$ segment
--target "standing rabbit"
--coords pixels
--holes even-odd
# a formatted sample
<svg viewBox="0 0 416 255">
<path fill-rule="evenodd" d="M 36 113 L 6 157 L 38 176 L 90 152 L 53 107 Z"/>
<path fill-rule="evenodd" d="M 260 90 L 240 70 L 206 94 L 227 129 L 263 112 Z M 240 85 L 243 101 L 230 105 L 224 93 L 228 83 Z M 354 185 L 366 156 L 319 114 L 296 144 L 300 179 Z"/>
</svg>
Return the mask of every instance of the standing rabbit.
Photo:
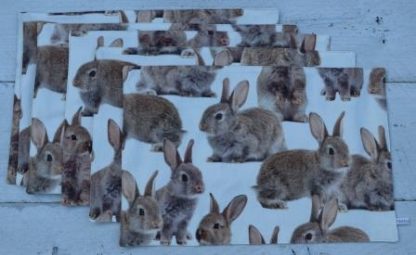
<svg viewBox="0 0 416 255">
<path fill-rule="evenodd" d="M 114 156 L 113 160 L 109 165 L 98 171 L 91 176 L 90 207 L 89 215 L 91 219 L 101 222 L 111 221 L 113 215 L 116 216 L 117 223 L 120 221 L 121 199 L 121 178 L 123 171 L 121 167 L 121 161 L 123 146 L 123 135 L 118 125 L 112 119 L 108 119 L 108 140 L 114 151 Z"/>
<path fill-rule="evenodd" d="M 375 68 L 371 70 L 368 87 L 368 93 L 375 96 L 375 99 L 382 109 L 387 110 L 386 93 L 386 72 L 385 68 Z"/>
<path fill-rule="evenodd" d="M 123 107 L 123 83 L 127 76 L 126 71 L 130 68 L 136 67 L 136 65 L 126 62 L 114 60 L 94 60 L 81 66 L 78 70 L 73 81 L 73 85 L 80 90 L 80 95 L 85 105 L 83 112 L 82 111 L 83 116 L 91 116 L 97 113 L 101 103 L 106 103 L 116 107 Z"/>
<path fill-rule="evenodd" d="M 229 89 L 229 80 L 224 78 L 223 85 L 223 89 L 220 102 L 207 108 L 204 112 L 199 126 L 200 130 L 207 133 L 209 143 L 213 150 L 213 155 L 208 158 L 208 161 L 219 162 L 233 162 L 260 161 L 272 154 L 286 149 L 286 145 L 283 130 L 280 122 L 276 116 L 270 111 L 259 108 L 251 108 L 241 111 L 239 110 L 246 100 L 248 95 L 249 85 L 248 81 L 240 81 L 230 96 Z"/>
<path fill-rule="evenodd" d="M 347 144 L 342 138 L 342 122 L 345 112 L 342 112 L 335 123 L 332 136 L 329 135 L 326 127 L 321 117 L 316 113 L 310 113 L 309 118 L 309 123 L 312 135 L 319 142 L 319 148 L 316 150 L 291 150 L 277 153 L 267 158 L 263 163 L 257 177 L 257 185 L 255 189 L 257 193 L 257 199 L 264 208 L 287 208 L 286 202 L 315 194 L 321 195 L 325 198 L 333 196 L 344 178 L 350 165 L 350 156 Z"/>
<path fill-rule="evenodd" d="M 393 210 L 394 206 L 392 171 L 391 155 L 388 149 L 386 141 L 385 131 L 383 126 L 378 126 L 379 138 L 379 143 L 374 137 L 369 130 L 361 127 L 361 137 L 364 149 L 371 158 L 370 160 L 360 155 L 353 155 L 351 168 L 348 173 L 341 186 L 342 197 L 341 201 L 347 208 L 352 209 L 385 210 Z"/>
<path fill-rule="evenodd" d="M 126 94 L 124 97 L 123 128 L 126 139 L 131 137 L 143 142 L 153 144 L 153 151 L 161 151 L 163 146 L 163 139 L 169 139 L 177 147 L 180 145 L 183 133 L 182 126 L 182 121 L 176 108 L 171 102 L 164 98 L 152 95 L 134 94 Z"/>
<path fill-rule="evenodd" d="M 369 242 L 370 240 L 367 234 L 360 229 L 347 226 L 338 227 L 330 230 L 331 225 L 334 223 L 337 215 L 338 207 L 336 198 L 333 198 L 322 206 L 320 197 L 314 195 L 312 198 L 312 210 L 310 220 L 310 222 L 298 226 L 294 231 L 291 238 L 291 243 L 318 243 L 341 242 Z"/>
<path fill-rule="evenodd" d="M 247 195 L 239 195 L 233 198 L 223 211 L 221 212 L 218 204 L 212 193 L 210 193 L 210 197 L 211 201 L 210 206 L 210 212 L 202 218 L 196 231 L 196 239 L 200 245 L 225 245 L 230 244 L 232 236 L 231 227 L 232 222 L 236 220 L 241 214 L 245 207 L 247 203 Z"/>
<path fill-rule="evenodd" d="M 304 71 L 302 67 L 294 65 L 286 66 L 263 67 L 262 70 L 257 79 L 257 87 L 258 103 L 260 107 L 276 113 L 280 121 L 286 120 L 288 121 L 307 122 L 307 116 L 305 111 L 307 104 L 306 83 L 306 79 Z"/>
<path fill-rule="evenodd" d="M 120 241 L 120 246 L 148 245 L 151 241 L 155 239 L 157 232 L 161 229 L 163 222 L 160 210 L 154 189 L 154 181 L 159 171 L 155 171 L 150 178 L 146 185 L 145 190 L 143 195 L 141 195 L 137 187 L 135 178 L 128 172 L 126 170 L 122 175 L 122 191 L 130 206 L 126 212 L 121 212 Z"/>
<path fill-rule="evenodd" d="M 80 107 L 73 117 L 70 125 L 65 119 L 62 125 L 63 125 L 63 134 L 62 143 L 64 159 L 64 168 L 62 178 L 62 203 L 66 205 L 78 204 L 83 205 L 88 205 L 90 198 L 90 182 L 91 164 L 93 159 L 92 144 L 92 139 L 87 129 L 81 125 L 81 113 L 82 107 Z"/>
<path fill-rule="evenodd" d="M 179 154 L 174 144 L 165 138 L 163 147 L 165 160 L 171 169 L 171 177 L 169 183 L 163 187 L 156 191 L 156 195 L 161 211 L 163 219 L 163 226 L 160 233 L 160 243 L 164 245 L 169 245 L 173 236 L 175 236 L 177 245 L 186 245 L 188 235 L 187 228 L 196 208 L 198 200 L 198 196 L 204 192 L 204 185 L 202 173 L 192 162 L 192 147 L 195 140 L 190 140 L 187 146 L 183 161 Z"/>
<path fill-rule="evenodd" d="M 261 245 L 266 244 L 265 240 L 259 230 L 253 225 L 249 225 L 249 244 L 252 245 Z M 273 232 L 271 237 L 270 244 L 277 244 L 278 242 L 278 238 L 279 230 L 280 230 L 279 226 L 276 226 L 273 230 Z"/>
<path fill-rule="evenodd" d="M 360 96 L 361 90 L 363 83 L 363 68 L 318 68 L 319 75 L 320 75 L 324 82 L 325 87 L 322 89 L 321 94 L 326 96 L 326 100 L 334 101 L 337 92 L 339 92 L 339 95 L 342 101 L 347 101 L 351 100 L 351 96 L 356 97 Z"/>
<path fill-rule="evenodd" d="M 34 87 L 34 98 L 36 97 L 38 92 L 39 88 L 45 88 L 54 92 L 66 94 L 67 81 L 68 69 L 68 63 L 69 51 L 68 46 L 62 45 L 57 46 L 42 46 L 37 48 L 36 69 L 36 75 Z"/>
<path fill-rule="evenodd" d="M 300 49 L 284 48 L 268 48 L 248 47 L 243 50 L 241 58 L 241 65 L 257 65 L 264 66 L 268 65 L 273 66 L 288 66 L 293 64 L 298 66 L 305 67 L 316 66 L 320 64 L 320 57 L 318 51 L 307 51 L 303 53 Z"/>
<path fill-rule="evenodd" d="M 33 118 L 31 128 L 31 137 L 32 141 L 36 147 L 37 151 L 36 155 L 34 157 L 30 158 L 28 171 L 24 175 L 23 180 L 23 184 L 26 188 L 26 192 L 30 194 L 39 193 L 46 193 L 52 190 L 60 184 L 63 167 L 63 154 L 59 139 L 61 136 L 62 130 L 59 128 L 56 132 L 54 140 L 50 143 L 49 141 L 46 129 L 43 123 L 38 118 Z"/>
</svg>

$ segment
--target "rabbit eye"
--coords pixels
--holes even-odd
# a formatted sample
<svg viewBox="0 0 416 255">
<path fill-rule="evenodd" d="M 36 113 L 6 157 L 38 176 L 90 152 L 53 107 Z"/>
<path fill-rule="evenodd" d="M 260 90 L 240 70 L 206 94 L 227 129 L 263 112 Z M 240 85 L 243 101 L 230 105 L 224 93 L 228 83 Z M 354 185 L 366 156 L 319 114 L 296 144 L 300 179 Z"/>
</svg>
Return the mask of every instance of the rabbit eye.
<svg viewBox="0 0 416 255">
<path fill-rule="evenodd" d="M 389 168 L 391 171 L 392 167 L 392 163 L 390 161 L 388 162 L 387 163 L 388 170 Z"/>
<path fill-rule="evenodd" d="M 54 159 L 53 158 L 51 154 L 47 154 L 46 159 L 49 163 L 50 162 Z"/>
<path fill-rule="evenodd" d="M 77 139 L 76 135 L 71 135 L 71 140 L 77 140 Z"/>
<path fill-rule="evenodd" d="M 219 113 L 215 114 L 215 119 L 217 120 L 221 120 L 223 118 L 223 114 L 222 113 Z"/>
<path fill-rule="evenodd" d="M 220 224 L 219 223 L 215 223 L 213 226 L 214 229 L 219 229 L 220 228 Z"/>
<path fill-rule="evenodd" d="M 89 73 L 89 77 L 93 78 L 94 77 L 96 76 L 96 71 L 95 70 L 91 70 Z"/>
<path fill-rule="evenodd" d="M 328 154 L 330 155 L 334 155 L 335 153 L 334 149 L 331 147 L 329 147 L 328 150 Z"/>
<path fill-rule="evenodd" d="M 140 208 L 139 210 L 139 214 L 140 216 L 144 216 L 145 214 L 145 212 L 143 208 Z"/>
<path fill-rule="evenodd" d="M 305 236 L 305 240 L 309 240 L 308 241 L 312 240 L 313 235 L 311 234 L 313 233 L 307 233 Z"/>
<path fill-rule="evenodd" d="M 181 176 L 181 180 L 184 182 L 187 182 L 188 180 L 188 176 L 186 174 L 182 174 Z"/>
</svg>

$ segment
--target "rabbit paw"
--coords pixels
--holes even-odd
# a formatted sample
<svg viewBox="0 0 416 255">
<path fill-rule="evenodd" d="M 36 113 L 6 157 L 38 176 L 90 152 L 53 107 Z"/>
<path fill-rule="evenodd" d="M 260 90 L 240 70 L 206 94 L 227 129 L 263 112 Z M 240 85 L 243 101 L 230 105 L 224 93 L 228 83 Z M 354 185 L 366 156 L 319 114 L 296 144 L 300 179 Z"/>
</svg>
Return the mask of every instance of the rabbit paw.
<svg viewBox="0 0 416 255">
<path fill-rule="evenodd" d="M 222 162 L 222 161 L 221 157 L 220 157 L 216 155 L 213 155 L 207 158 L 207 162 Z"/>
<path fill-rule="evenodd" d="M 351 95 L 351 96 L 355 97 L 359 97 L 360 95 L 360 90 L 356 88 L 352 87 L 350 91 Z"/>
<path fill-rule="evenodd" d="M 161 245 L 168 246 L 170 245 L 171 241 L 166 239 L 161 239 L 160 242 Z"/>
<path fill-rule="evenodd" d="M 194 50 L 190 49 L 186 49 L 181 52 L 181 57 L 186 58 L 190 58 L 195 56 L 195 54 Z"/>
<path fill-rule="evenodd" d="M 341 100 L 344 101 L 351 101 L 351 97 L 349 96 L 341 96 Z"/>
<path fill-rule="evenodd" d="M 303 113 L 298 113 L 300 114 L 295 114 L 293 117 L 293 121 L 298 122 L 308 122 L 308 117 L 307 115 Z"/>
<path fill-rule="evenodd" d="M 260 203 L 263 208 L 272 209 L 287 209 L 287 203 L 285 201 L 281 200 L 274 200 L 276 199 L 265 202 L 267 201 L 261 201 Z"/>
<path fill-rule="evenodd" d="M 202 93 L 202 97 L 216 97 L 216 94 L 214 92 L 210 91 L 207 91 Z"/>
<path fill-rule="evenodd" d="M 326 100 L 329 101 L 334 101 L 335 99 L 335 95 L 332 95 L 326 94 Z"/>
</svg>

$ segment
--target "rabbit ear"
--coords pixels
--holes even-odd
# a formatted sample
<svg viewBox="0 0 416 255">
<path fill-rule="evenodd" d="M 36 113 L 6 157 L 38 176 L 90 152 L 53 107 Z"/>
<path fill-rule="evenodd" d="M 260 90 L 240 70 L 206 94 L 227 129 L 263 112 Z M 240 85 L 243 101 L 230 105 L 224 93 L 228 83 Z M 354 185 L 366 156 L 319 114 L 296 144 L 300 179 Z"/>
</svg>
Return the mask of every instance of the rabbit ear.
<svg viewBox="0 0 416 255">
<path fill-rule="evenodd" d="M 320 223 L 321 230 L 325 233 L 334 222 L 336 218 L 338 209 L 338 205 L 337 200 L 336 198 L 333 198 L 327 202 L 324 206 L 321 216 Z"/>
<path fill-rule="evenodd" d="M 315 139 L 321 144 L 328 135 L 328 132 L 326 127 L 321 117 L 316 113 L 311 112 L 309 116 L 309 120 L 310 128 L 312 134 Z"/>
<path fill-rule="evenodd" d="M 37 31 L 37 35 L 39 35 L 42 30 L 45 23 L 46 22 L 37 22 L 36 27 Z"/>
<path fill-rule="evenodd" d="M 123 82 L 126 81 L 126 80 L 128 77 L 129 72 L 133 69 L 134 69 L 134 66 L 128 65 L 124 66 L 123 65 L 122 72 L 122 78 Z"/>
<path fill-rule="evenodd" d="M 382 149 L 387 150 L 388 148 L 387 147 L 386 136 L 384 127 L 380 125 L 381 126 L 378 126 L 379 141 L 380 149 Z"/>
<path fill-rule="evenodd" d="M 196 58 L 196 65 L 203 66 L 205 66 L 205 63 L 202 57 L 199 52 L 196 48 L 192 47 L 193 52 L 194 51 Z"/>
<path fill-rule="evenodd" d="M 340 115 L 336 121 L 336 122 L 333 129 L 333 136 L 342 137 L 343 133 L 343 119 L 345 115 L 345 111 L 343 111 Z"/>
<path fill-rule="evenodd" d="M 289 44 L 290 48 L 295 49 L 297 49 L 298 45 L 297 44 L 296 34 L 294 33 L 289 33 Z"/>
<path fill-rule="evenodd" d="M 231 53 L 228 49 L 225 49 L 215 54 L 214 61 L 213 65 L 216 66 L 225 66 L 230 65 L 233 61 L 233 57 Z"/>
<path fill-rule="evenodd" d="M 367 153 L 373 160 L 377 160 L 378 158 L 378 148 L 377 143 L 370 131 L 365 128 L 361 128 L 360 131 L 362 143 L 364 148 Z"/>
<path fill-rule="evenodd" d="M 121 178 L 122 184 L 122 192 L 123 194 L 126 198 L 130 205 L 133 203 L 137 196 L 139 196 L 139 192 L 137 186 L 136 181 L 133 175 L 127 171 L 123 171 L 122 174 Z"/>
<path fill-rule="evenodd" d="M 302 53 L 306 53 L 306 52 L 315 50 L 316 40 L 316 35 L 314 34 L 309 34 L 304 36 L 300 49 L 300 50 Z"/>
<path fill-rule="evenodd" d="M 255 226 L 251 225 L 249 225 L 249 244 L 252 245 L 258 245 L 265 244 L 265 241 L 263 237 L 259 231 Z"/>
<path fill-rule="evenodd" d="M 279 226 L 275 226 L 275 229 L 274 227 L 272 235 L 271 237 L 270 244 L 277 244 L 278 242 L 278 235 L 280 230 Z"/>
<path fill-rule="evenodd" d="M 111 119 L 109 119 L 108 122 L 108 140 L 110 144 L 114 149 L 116 151 L 120 150 L 122 147 L 122 134 L 121 130 L 115 121 Z"/>
<path fill-rule="evenodd" d="M 210 213 L 218 213 L 219 215 L 220 211 L 219 206 L 213 194 L 211 192 L 210 194 Z"/>
<path fill-rule="evenodd" d="M 144 195 L 145 196 L 153 197 L 155 196 L 154 181 L 157 175 L 158 175 L 158 171 L 156 170 L 150 178 L 147 183 L 145 188 Z"/>
<path fill-rule="evenodd" d="M 98 36 L 96 49 L 100 48 L 98 47 L 103 47 L 104 45 L 104 38 L 105 37 L 101 36 L 99 38 Z"/>
<path fill-rule="evenodd" d="M 124 44 L 123 39 L 121 38 L 117 38 L 119 39 L 116 39 L 112 42 L 110 43 L 109 47 L 111 47 L 122 48 Z"/>
<path fill-rule="evenodd" d="M 219 102 L 223 103 L 227 103 L 229 98 L 230 85 L 229 85 L 230 83 L 228 78 L 225 78 L 223 81 L 223 88 L 222 90 L 221 101 Z"/>
<path fill-rule="evenodd" d="M 184 162 L 187 163 L 192 163 L 192 148 L 194 144 L 194 140 L 192 138 L 188 143 L 185 153 L 184 158 Z"/>
<path fill-rule="evenodd" d="M 67 120 L 65 119 L 60 125 L 56 131 L 54 135 L 53 142 L 61 144 L 63 142 L 65 130 L 67 128 L 68 124 Z"/>
<path fill-rule="evenodd" d="M 38 150 L 40 150 L 43 146 L 47 144 L 49 140 L 48 139 L 47 132 L 45 127 L 43 123 L 39 119 L 35 118 L 32 119 L 31 130 L 31 137 L 33 142 Z"/>
<path fill-rule="evenodd" d="M 245 103 L 248 95 L 249 86 L 249 82 L 246 80 L 239 82 L 233 92 L 230 97 L 231 105 L 231 109 L 235 112 L 237 112 L 240 107 Z"/>
<path fill-rule="evenodd" d="M 82 105 L 73 116 L 71 123 L 71 125 L 76 126 L 80 126 L 81 124 L 81 117 Z"/>
<path fill-rule="evenodd" d="M 222 213 L 229 225 L 230 224 L 241 214 L 247 203 L 247 196 L 245 195 L 239 195 L 232 199 L 232 200 L 227 206 Z"/>
<path fill-rule="evenodd" d="M 120 19 L 121 23 L 129 23 L 128 17 L 127 16 L 124 11 L 120 11 L 119 13 L 120 15 Z"/>
<path fill-rule="evenodd" d="M 311 214 L 310 218 L 310 222 L 318 222 L 321 210 L 322 205 L 321 200 L 321 198 L 317 195 L 312 195 L 312 199 L 311 197 L 312 203 Z"/>
<path fill-rule="evenodd" d="M 163 147 L 165 162 L 170 166 L 172 170 L 176 169 L 182 162 L 182 161 L 176 147 L 170 140 L 166 139 L 164 139 Z"/>
</svg>

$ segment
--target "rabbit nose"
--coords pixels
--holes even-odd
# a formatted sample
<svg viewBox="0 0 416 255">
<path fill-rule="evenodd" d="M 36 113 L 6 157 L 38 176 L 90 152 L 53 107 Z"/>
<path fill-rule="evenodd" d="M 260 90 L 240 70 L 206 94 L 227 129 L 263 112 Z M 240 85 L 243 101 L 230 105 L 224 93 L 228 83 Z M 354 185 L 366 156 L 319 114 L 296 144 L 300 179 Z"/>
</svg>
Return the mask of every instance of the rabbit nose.
<svg viewBox="0 0 416 255">
<path fill-rule="evenodd" d="M 228 46 L 229 42 L 227 38 L 222 38 L 220 41 L 221 45 L 224 46 Z"/>
<path fill-rule="evenodd" d="M 73 80 L 73 85 L 76 86 L 80 84 L 80 80 L 76 79 Z"/>
<path fill-rule="evenodd" d="M 340 165 L 343 167 L 348 167 L 349 166 L 348 161 L 344 160 L 340 162 Z"/>
<path fill-rule="evenodd" d="M 203 131 L 207 130 L 207 125 L 205 124 L 200 123 L 199 127 L 201 131 Z"/>
<path fill-rule="evenodd" d="M 204 186 L 201 184 L 197 184 L 195 187 L 195 191 L 198 193 L 203 193 L 204 191 Z"/>
</svg>

